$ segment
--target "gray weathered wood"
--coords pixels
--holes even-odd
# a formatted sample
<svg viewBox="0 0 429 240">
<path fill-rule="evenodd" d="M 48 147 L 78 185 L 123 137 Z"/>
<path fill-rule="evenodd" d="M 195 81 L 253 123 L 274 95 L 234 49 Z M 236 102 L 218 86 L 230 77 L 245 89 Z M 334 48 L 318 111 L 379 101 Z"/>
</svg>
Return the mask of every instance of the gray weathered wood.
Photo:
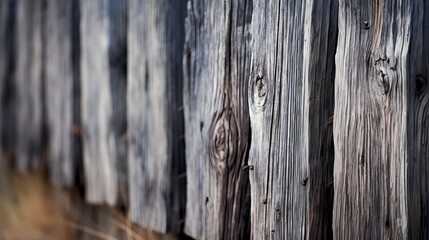
<svg viewBox="0 0 429 240">
<path fill-rule="evenodd" d="M 184 37 L 184 20 L 186 13 L 186 0 L 130 0 L 129 12 L 128 51 L 128 118 L 129 154 L 130 214 L 131 219 L 137 223 L 160 232 L 173 231 L 179 231 L 182 227 L 183 222 L 186 185 L 184 154 L 182 93 L 182 62 Z"/>
<path fill-rule="evenodd" d="M 122 203 L 126 200 L 126 194 L 121 191 L 126 189 L 126 140 L 124 136 L 126 129 L 125 97 L 126 87 L 126 1 L 120 0 L 96 0 L 92 1 L 80 1 L 81 27 L 81 77 L 80 81 L 81 91 L 83 148 L 84 165 L 86 182 L 86 198 L 89 202 L 100 203 L 105 202 L 111 205 L 116 204 L 120 199 Z"/>
<path fill-rule="evenodd" d="M 6 43 L 7 45 L 7 37 L 10 32 L 8 32 L 8 23 L 9 5 L 9 1 L 4 0 L 0 2 L 0 109 L 3 109 L 3 100 L 2 102 L 3 96 L 4 88 L 7 76 L 7 66 L 9 59 L 8 60 L 7 48 Z M 3 153 L 3 142 L 0 136 L 0 152 Z M 0 126 L 3 126 L 4 117 L 1 114 L 0 121 Z"/>
<path fill-rule="evenodd" d="M 6 79 L 6 73 L 8 58 L 6 50 L 6 43 L 8 32 L 8 22 L 7 20 L 9 12 L 9 1 L 4 1 L 4 0 L 0 2 L 0 106 L 3 106 L 2 101 L 3 91 Z M 0 126 L 2 126 L 3 119 L 1 117 L 0 120 Z M 2 145 L 2 141 L 0 137 L 0 146 Z"/>
<path fill-rule="evenodd" d="M 16 101 L 17 123 L 17 167 L 21 170 L 27 170 L 35 167 L 39 164 L 42 145 L 43 109 L 42 91 L 43 85 L 43 52 L 42 33 L 44 0 L 17 0 L 17 43 L 16 54 L 17 58 L 16 77 Z"/>
<path fill-rule="evenodd" d="M 72 36 L 73 20 L 72 16 L 73 12 L 73 0 L 48 0 L 46 14 L 46 46 L 45 85 L 48 139 L 49 139 L 48 152 L 50 174 L 54 184 L 62 186 L 70 186 L 74 183 L 75 171 L 75 151 L 76 126 L 74 126 L 74 110 L 75 98 L 74 89 L 79 79 L 74 74 L 72 53 L 74 44 Z"/>
<path fill-rule="evenodd" d="M 251 217 L 251 227 L 252 239 L 326 239 L 332 236 L 331 226 L 332 206 L 332 180 L 333 154 L 332 129 L 329 123 L 329 118 L 333 112 L 334 58 L 336 39 L 336 28 L 337 6 L 335 1 L 260 1 L 253 1 L 251 74 L 248 93 L 250 109 L 251 131 L 251 145 L 248 164 L 253 166 L 250 176 L 252 202 Z"/>
<path fill-rule="evenodd" d="M 334 239 L 429 239 L 428 179 L 429 169 L 427 162 L 429 158 L 428 147 L 429 128 L 427 121 L 428 94 L 429 54 L 429 5 L 427 1 L 413 0 L 372 1 L 368 0 L 350 1 L 340 0 L 339 5 L 339 35 L 336 59 L 335 108 L 334 128 L 335 156 L 334 183 L 335 189 L 333 221 Z"/>
<path fill-rule="evenodd" d="M 185 77 L 184 82 L 184 93 L 187 193 L 185 232 L 191 236 L 200 239 L 240 239 L 248 237 L 249 229 L 249 212 L 250 196 L 248 192 L 248 172 L 250 168 L 246 167 L 250 133 L 247 100 L 247 83 L 250 71 L 250 59 L 248 45 L 251 37 L 249 33 L 252 14 L 252 1 L 205 1 L 196 0 L 188 2 L 188 15 L 186 21 L 186 38 L 184 62 Z"/>
<path fill-rule="evenodd" d="M 17 5 L 15 0 L 4 0 L 2 3 L 2 12 L 3 34 L 4 34 L 2 38 L 4 42 L 2 44 L 3 50 L 1 64 L 3 68 L 0 78 L 1 78 L 1 93 L 0 91 L 1 103 L 0 107 L 1 115 L 1 152 L 10 156 L 14 154 L 16 149 L 16 108 L 15 104 L 16 100 L 16 84 L 15 79 L 16 57 L 16 20 L 17 16 L 16 5 Z"/>
</svg>

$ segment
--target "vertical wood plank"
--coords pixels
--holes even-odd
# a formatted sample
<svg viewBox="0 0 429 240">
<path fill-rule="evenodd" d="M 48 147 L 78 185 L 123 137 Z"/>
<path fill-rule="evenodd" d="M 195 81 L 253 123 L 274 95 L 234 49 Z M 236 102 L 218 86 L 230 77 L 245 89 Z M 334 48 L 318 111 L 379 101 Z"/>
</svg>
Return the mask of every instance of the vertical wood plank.
<svg viewBox="0 0 429 240">
<path fill-rule="evenodd" d="M 8 16 L 10 13 L 9 1 L 1 1 L 0 4 L 0 112 L 3 108 L 3 102 L 4 88 L 8 77 L 7 74 L 7 69 L 9 60 L 7 49 L 7 39 L 11 33 L 11 31 L 8 31 L 9 27 Z M 4 155 L 4 148 L 3 139 L 4 138 L 0 137 L 0 152 Z M 3 123 L 5 119 L 2 113 L 0 120 L 0 126 L 4 125 Z M 3 133 L 3 130 L 0 131 Z"/>
<path fill-rule="evenodd" d="M 17 57 L 16 80 L 16 100 L 17 122 L 17 167 L 21 170 L 26 170 L 37 167 L 40 160 L 43 137 L 43 105 L 42 92 L 43 84 L 43 52 L 42 33 L 44 0 L 17 0 L 17 46 L 16 51 Z"/>
<path fill-rule="evenodd" d="M 126 65 L 126 51 L 125 42 L 126 26 L 125 21 L 126 17 L 126 1 L 114 0 L 98 0 L 94 1 L 80 1 L 81 26 L 81 77 L 80 81 L 81 91 L 83 151 L 86 186 L 86 200 L 95 203 L 106 203 L 110 205 L 115 205 L 121 196 L 121 200 L 127 196 L 121 194 L 121 190 L 127 188 L 123 185 L 126 180 L 125 173 L 118 171 L 127 169 L 122 165 L 126 164 L 126 151 L 124 134 L 126 130 L 125 109 L 126 74 L 124 70 Z"/>
<path fill-rule="evenodd" d="M 73 0 L 48 0 L 46 14 L 46 80 L 45 89 L 46 99 L 48 138 L 48 148 L 49 168 L 52 181 L 55 185 L 64 186 L 71 186 L 74 182 L 76 162 L 74 158 L 76 149 L 74 142 L 78 130 L 74 123 L 74 110 L 75 98 L 74 89 L 78 79 L 74 74 L 73 69 L 73 59 L 72 55 L 73 47 L 73 40 L 72 36 L 73 30 Z"/>
<path fill-rule="evenodd" d="M 307 0 L 305 9 L 303 67 L 303 121 L 303 148 L 304 152 L 302 158 L 308 161 L 308 179 L 304 178 L 301 184 L 308 187 L 306 218 L 306 239 L 333 239 L 332 218 L 334 190 L 333 181 L 334 154 L 333 133 L 334 91 L 335 69 L 335 56 L 337 44 L 338 26 L 338 0 L 323 1 Z"/>
<path fill-rule="evenodd" d="M 184 36 L 184 20 L 186 13 L 186 0 L 173 1 L 165 0 L 130 0 L 129 15 L 128 63 L 129 61 L 128 92 L 128 134 L 130 139 L 129 152 L 130 214 L 132 220 L 141 225 L 155 230 L 159 232 L 178 231 L 182 228 L 183 223 L 186 186 L 184 153 L 182 92 L 182 63 Z"/>
<path fill-rule="evenodd" d="M 328 239 L 332 237 L 330 220 L 332 208 L 332 177 L 333 156 L 332 129 L 329 123 L 329 117 L 333 111 L 334 58 L 336 39 L 336 19 L 337 9 L 335 1 L 261 1 L 253 1 L 254 9 L 251 33 L 252 41 L 251 75 L 249 81 L 249 93 L 250 117 L 252 133 L 249 163 L 254 169 L 250 174 L 252 203 L 251 216 L 252 239 Z"/>
<path fill-rule="evenodd" d="M 335 155 L 334 184 L 335 188 L 333 225 L 335 238 L 400 239 L 428 239 L 428 172 L 428 134 L 427 115 L 428 98 L 427 81 L 429 68 L 427 39 L 429 35 L 428 24 L 429 4 L 424 1 L 377 1 L 363 0 L 351 2 L 340 0 L 339 5 L 339 36 L 336 60 L 335 109 L 334 129 Z"/>
<path fill-rule="evenodd" d="M 128 205 L 128 191 L 127 146 L 127 104 L 127 54 L 128 0 L 109 0 L 109 17 L 110 21 L 109 34 L 110 43 L 109 48 L 110 84 L 110 93 L 112 96 L 112 112 L 111 127 L 115 136 L 116 152 L 116 163 L 115 167 L 118 175 L 118 184 L 119 204 Z"/>
<path fill-rule="evenodd" d="M 3 53 L 3 70 L 1 84 L 1 110 L 1 153 L 12 157 L 16 150 L 16 84 L 15 78 L 16 62 L 16 29 L 17 11 L 16 6 L 17 4 L 15 0 L 9 0 L 5 1 L 2 1 L 2 13 L 3 25 L 4 36 L 2 45 L 4 48 Z"/>
<path fill-rule="evenodd" d="M 408 50 L 410 54 L 407 65 L 403 63 L 401 67 L 407 75 L 402 81 L 406 80 L 407 105 L 408 109 L 407 124 L 406 147 L 407 151 L 406 155 L 406 163 L 401 165 L 401 171 L 406 170 L 406 180 L 407 182 L 405 187 L 407 196 L 406 202 L 408 206 L 406 210 L 408 223 L 401 226 L 408 239 L 429 239 L 429 165 L 428 161 L 429 157 L 429 123 L 427 120 L 429 116 L 428 110 L 429 106 L 429 13 L 429 1 L 409 1 L 412 10 L 411 17 L 411 32 L 407 32 L 407 37 L 409 37 L 411 42 Z M 394 19 L 394 15 L 389 19 Z"/>
<path fill-rule="evenodd" d="M 8 58 L 6 50 L 7 48 L 6 44 L 8 32 L 8 22 L 7 20 L 9 12 L 9 1 L 1 1 L 0 4 L 0 106 L 3 106 L 2 101 L 3 91 L 6 79 L 6 73 Z M 0 120 L 0 125 L 1 127 L 3 121 L 3 117 L 1 117 Z M 0 146 L 3 145 L 0 137 Z"/>
<path fill-rule="evenodd" d="M 199 239 L 241 239 L 249 237 L 249 212 L 250 197 L 248 191 L 248 172 L 251 168 L 246 166 L 250 134 L 247 101 L 247 80 L 249 76 L 249 67 L 250 59 L 248 46 L 251 37 L 249 33 L 253 10 L 252 1 L 188 1 L 188 15 L 186 21 L 186 37 L 184 63 L 185 76 L 184 83 L 184 99 L 187 182 L 187 197 L 185 233 Z"/>
</svg>

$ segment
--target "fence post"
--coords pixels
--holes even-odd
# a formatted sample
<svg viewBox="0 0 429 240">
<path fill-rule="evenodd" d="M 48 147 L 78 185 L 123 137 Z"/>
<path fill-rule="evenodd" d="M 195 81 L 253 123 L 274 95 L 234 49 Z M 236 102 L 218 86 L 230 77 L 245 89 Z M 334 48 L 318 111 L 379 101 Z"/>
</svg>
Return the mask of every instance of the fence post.
<svg viewBox="0 0 429 240">
<path fill-rule="evenodd" d="M 182 64 L 184 33 L 184 20 L 186 12 L 186 0 L 130 0 L 129 5 L 128 58 L 128 92 L 127 90 L 129 152 L 130 216 L 132 220 L 144 226 L 160 232 L 173 231 L 179 232 L 183 227 L 184 207 L 186 193 L 186 178 L 184 152 L 182 92 Z"/>
<path fill-rule="evenodd" d="M 196 0 L 188 2 L 188 15 L 186 19 L 186 37 L 184 63 L 185 78 L 184 87 L 185 130 L 187 175 L 187 199 L 185 232 L 191 236 L 200 239 L 241 239 L 249 237 L 249 217 L 250 199 L 248 173 L 253 170 L 253 166 L 248 166 L 247 161 L 250 137 L 249 118 L 247 98 L 247 83 L 250 71 L 250 61 L 249 42 L 252 37 L 249 32 L 252 15 L 252 8 L 251 1 L 202 1 Z"/>
<path fill-rule="evenodd" d="M 335 157 L 334 183 L 335 189 L 333 220 L 334 239 L 358 238 L 379 239 L 427 239 L 429 235 L 428 181 L 429 169 L 427 162 L 429 155 L 428 128 L 428 95 L 427 80 L 429 72 L 429 45 L 427 41 L 429 36 L 429 5 L 424 0 L 388 1 L 375 2 L 366 0 L 350 1 L 339 0 L 339 36 L 336 60 L 335 108 L 334 123 Z"/>
<path fill-rule="evenodd" d="M 43 142 L 43 80 L 43 66 L 44 62 L 43 45 L 43 20 L 44 0 L 17 0 L 17 44 L 16 53 L 17 57 L 16 76 L 16 95 L 17 137 L 17 167 L 21 170 L 26 170 L 38 167 L 41 157 Z"/>
<path fill-rule="evenodd" d="M 81 20 L 80 24 L 81 44 L 81 77 L 80 82 L 81 90 L 83 154 L 86 183 L 86 198 L 89 202 L 98 203 L 106 203 L 110 205 L 121 204 L 127 201 L 127 193 L 122 191 L 127 189 L 126 182 L 126 140 L 125 136 L 126 128 L 126 43 L 126 9 L 127 1 L 121 0 L 100 0 L 88 1 L 80 1 L 80 8 Z"/>
<path fill-rule="evenodd" d="M 250 173 L 252 204 L 251 216 L 252 220 L 252 239 L 329 239 L 332 235 L 331 228 L 333 161 L 332 127 L 330 121 L 333 111 L 334 59 L 336 40 L 337 8 L 335 1 L 272 1 L 258 0 L 253 2 L 252 27 L 252 44 L 251 73 L 248 92 L 252 135 L 248 164 L 255 168 Z"/>
<path fill-rule="evenodd" d="M 80 152 L 80 147 L 77 141 L 80 135 L 79 126 L 76 118 L 79 113 L 75 109 L 80 109 L 77 99 L 80 96 L 76 93 L 79 83 L 79 79 L 75 70 L 76 64 L 74 57 L 74 52 L 79 41 L 74 41 L 73 35 L 76 22 L 74 18 L 75 11 L 74 6 L 78 0 L 48 0 L 46 14 L 46 42 L 45 89 L 48 142 L 48 159 L 51 178 L 54 184 L 60 186 L 73 186 L 75 181 L 76 167 L 79 160 L 76 156 L 76 152 Z"/>
</svg>

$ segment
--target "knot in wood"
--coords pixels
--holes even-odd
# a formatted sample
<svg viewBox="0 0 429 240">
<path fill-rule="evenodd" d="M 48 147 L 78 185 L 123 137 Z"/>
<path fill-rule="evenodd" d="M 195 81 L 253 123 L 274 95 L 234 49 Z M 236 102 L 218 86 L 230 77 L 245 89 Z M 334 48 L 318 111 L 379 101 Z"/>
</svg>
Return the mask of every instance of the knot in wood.
<svg viewBox="0 0 429 240">
<path fill-rule="evenodd" d="M 370 29 L 370 25 L 368 21 L 364 21 L 364 29 L 366 30 Z"/>
<path fill-rule="evenodd" d="M 419 96 L 423 94 L 426 90 L 427 84 L 427 82 L 423 75 L 419 74 L 416 76 L 415 91 L 416 95 Z"/>
<path fill-rule="evenodd" d="M 379 81 L 378 82 L 379 89 L 380 89 L 383 95 L 388 95 L 391 89 L 391 87 L 392 83 L 389 74 L 389 70 L 393 75 L 393 71 L 390 68 L 390 59 L 388 58 L 380 58 L 375 61 L 376 69 L 378 76 Z"/>
<path fill-rule="evenodd" d="M 281 212 L 279 207 L 278 206 L 275 210 L 275 215 L 274 213 L 275 217 L 275 221 L 277 222 L 281 221 Z"/>
<path fill-rule="evenodd" d="M 211 164 L 218 169 L 223 169 L 227 166 L 225 164 L 232 165 L 235 159 L 239 137 L 238 134 L 237 121 L 236 123 L 235 116 L 231 109 L 226 109 L 220 113 L 212 124 L 211 129 L 211 134 L 210 145 L 209 147 Z"/>
<path fill-rule="evenodd" d="M 306 186 L 308 181 L 308 177 L 307 177 L 303 179 L 302 182 L 302 186 Z"/>
<path fill-rule="evenodd" d="M 251 92 L 252 104 L 257 108 L 262 108 L 265 106 L 267 98 L 267 91 L 266 80 L 262 77 L 264 76 L 257 76 L 255 80 L 252 80 L 251 85 Z"/>
</svg>

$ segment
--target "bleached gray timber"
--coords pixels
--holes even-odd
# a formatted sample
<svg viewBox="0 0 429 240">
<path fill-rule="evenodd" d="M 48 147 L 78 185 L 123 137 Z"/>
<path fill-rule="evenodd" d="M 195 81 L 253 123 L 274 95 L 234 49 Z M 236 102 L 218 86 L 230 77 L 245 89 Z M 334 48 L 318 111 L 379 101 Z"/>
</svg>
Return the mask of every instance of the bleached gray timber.
<svg viewBox="0 0 429 240">
<path fill-rule="evenodd" d="M 333 191 L 332 187 L 333 155 L 332 127 L 328 122 L 333 112 L 334 60 L 336 37 L 337 5 L 335 1 L 275 1 L 253 0 L 251 63 L 248 95 L 250 111 L 251 133 L 251 140 L 248 164 L 254 168 L 250 172 L 251 200 L 251 229 L 252 239 L 329 239 L 332 235 L 331 224 Z"/>
<path fill-rule="evenodd" d="M 37 167 L 40 161 L 43 136 L 43 101 L 42 97 L 43 81 L 43 47 L 42 38 L 43 14 L 44 0 L 17 0 L 17 43 L 16 54 L 17 58 L 16 75 L 16 102 L 17 126 L 16 164 L 19 170 L 28 170 Z"/>
<path fill-rule="evenodd" d="M 184 104 L 185 126 L 187 193 L 186 215 L 185 222 L 185 233 L 197 239 L 241 239 L 249 237 L 249 217 L 250 199 L 248 173 L 253 168 L 246 166 L 248 153 L 250 132 L 247 99 L 247 83 L 250 71 L 249 41 L 252 37 L 249 33 L 252 16 L 252 1 L 210 1 L 194 0 L 188 2 L 186 24 L 186 37 L 184 63 L 185 76 L 184 81 Z"/>
<path fill-rule="evenodd" d="M 74 121 L 76 98 L 75 90 L 78 83 L 78 76 L 75 76 L 73 58 L 74 44 L 72 35 L 74 26 L 73 17 L 73 4 L 76 4 L 77 0 L 47 0 L 46 21 L 46 47 L 45 84 L 48 143 L 48 159 L 51 178 L 54 184 L 58 186 L 72 186 L 74 182 L 76 161 L 75 156 L 75 152 L 79 146 L 76 146 L 76 130 L 77 126 Z"/>
<path fill-rule="evenodd" d="M 120 192 L 126 189 L 126 154 L 126 140 L 124 136 L 126 129 L 126 109 L 125 105 L 126 79 L 126 14 L 126 1 L 120 0 L 95 0 L 93 1 L 80 1 L 80 11 L 81 19 L 80 23 L 81 49 L 81 76 L 80 81 L 81 93 L 83 153 L 86 184 L 86 200 L 92 203 L 105 203 L 112 205 L 126 201 L 126 193 Z"/>
<path fill-rule="evenodd" d="M 174 231 L 179 232 L 183 225 L 186 184 L 185 171 L 183 127 L 182 86 L 183 73 L 182 63 L 184 36 L 184 20 L 186 13 L 186 0 L 130 0 L 129 13 L 128 50 L 128 125 L 129 151 L 130 216 L 133 221 L 145 227 L 150 228 L 159 232 Z"/>
<path fill-rule="evenodd" d="M 339 0 L 339 35 L 336 62 L 334 132 L 335 154 L 334 179 L 335 196 L 334 201 L 333 224 L 334 239 L 429 239 L 429 194 L 429 166 L 427 162 L 429 158 L 428 94 L 429 54 L 429 3 L 423 0 L 409 0 L 375 1 L 365 0 L 351 1 Z"/>
</svg>

